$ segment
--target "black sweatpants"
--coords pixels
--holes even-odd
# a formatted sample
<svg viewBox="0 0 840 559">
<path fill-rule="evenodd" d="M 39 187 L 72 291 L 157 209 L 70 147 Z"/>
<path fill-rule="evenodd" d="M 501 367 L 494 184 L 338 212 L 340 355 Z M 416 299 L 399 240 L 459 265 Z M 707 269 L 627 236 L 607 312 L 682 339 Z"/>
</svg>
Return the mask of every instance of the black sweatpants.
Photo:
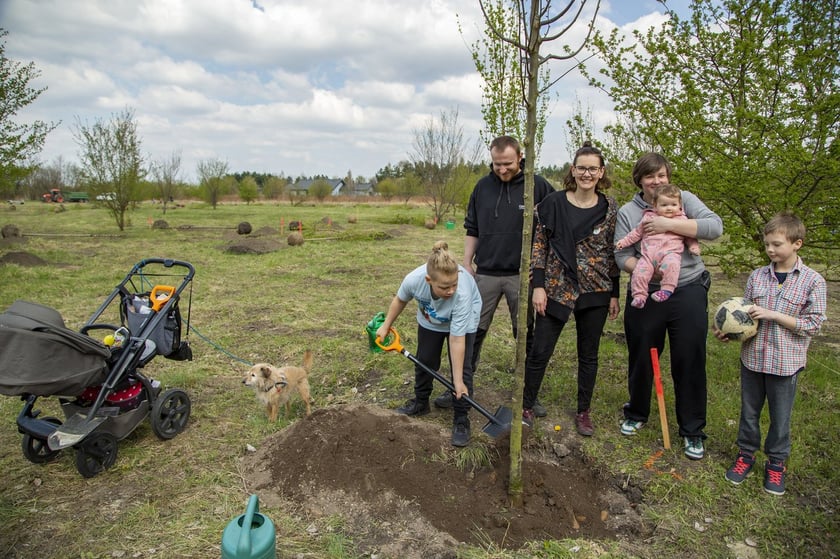
<svg viewBox="0 0 840 559">
<path fill-rule="evenodd" d="M 708 306 L 707 287 L 701 279 L 693 283 L 678 287 L 667 301 L 659 303 L 650 298 L 641 310 L 630 306 L 631 297 L 629 290 L 625 305 L 624 326 L 628 349 L 628 373 L 629 405 L 624 410 L 625 419 L 647 422 L 650 416 L 653 376 L 650 348 L 656 348 L 660 356 L 664 347 L 666 333 L 669 341 L 671 377 L 674 386 L 676 415 L 680 437 L 697 436 L 705 438 L 703 430 L 706 424 L 707 393 L 706 372 L 706 343 L 708 331 Z"/>
</svg>

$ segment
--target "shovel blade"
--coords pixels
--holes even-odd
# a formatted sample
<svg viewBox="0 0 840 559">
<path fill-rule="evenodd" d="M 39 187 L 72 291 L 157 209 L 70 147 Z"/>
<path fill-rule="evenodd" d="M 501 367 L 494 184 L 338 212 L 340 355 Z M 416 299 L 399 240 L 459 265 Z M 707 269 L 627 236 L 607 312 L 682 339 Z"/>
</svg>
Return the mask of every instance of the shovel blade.
<svg viewBox="0 0 840 559">
<path fill-rule="evenodd" d="M 96 416 L 88 418 L 85 414 L 80 413 L 76 413 L 48 437 L 48 447 L 52 450 L 58 450 L 72 446 L 76 444 L 97 428 L 101 423 L 105 421 L 106 417 Z"/>
<path fill-rule="evenodd" d="M 512 418 L 513 414 L 511 409 L 504 406 L 500 406 L 493 415 L 494 419 L 489 421 L 483 428 L 482 431 L 493 438 L 497 438 L 505 434 L 510 431 Z"/>
</svg>

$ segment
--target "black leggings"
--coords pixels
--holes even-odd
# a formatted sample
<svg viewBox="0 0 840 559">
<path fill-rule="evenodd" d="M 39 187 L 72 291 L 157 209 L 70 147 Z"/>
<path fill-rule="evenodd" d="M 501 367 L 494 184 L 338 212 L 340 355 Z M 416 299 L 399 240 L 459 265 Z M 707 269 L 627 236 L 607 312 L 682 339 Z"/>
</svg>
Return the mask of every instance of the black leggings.
<svg viewBox="0 0 840 559">
<path fill-rule="evenodd" d="M 598 368 L 598 356 L 601 336 L 608 313 L 608 306 L 596 306 L 574 311 L 577 333 L 578 373 L 577 413 L 590 409 Z M 523 393 L 523 407 L 527 409 L 532 408 L 538 396 L 548 363 L 554 352 L 556 344 L 566 322 L 550 315 L 536 315 L 534 333 L 531 349 L 526 357 L 525 378 L 525 385 Z"/>
<path fill-rule="evenodd" d="M 435 371 L 439 371 L 441 363 L 441 357 L 444 344 L 448 345 L 449 333 L 433 331 L 418 325 L 416 359 Z M 417 401 L 428 402 L 433 390 L 434 378 L 421 367 L 415 364 L 415 381 L 414 390 Z M 473 397 L 473 381 L 472 356 L 475 333 L 465 334 L 465 353 L 463 369 L 463 381 L 468 390 L 470 397 Z M 470 406 L 463 398 L 453 399 L 454 423 L 468 421 L 467 417 Z M 450 371 L 452 370 L 450 356 Z"/>
</svg>

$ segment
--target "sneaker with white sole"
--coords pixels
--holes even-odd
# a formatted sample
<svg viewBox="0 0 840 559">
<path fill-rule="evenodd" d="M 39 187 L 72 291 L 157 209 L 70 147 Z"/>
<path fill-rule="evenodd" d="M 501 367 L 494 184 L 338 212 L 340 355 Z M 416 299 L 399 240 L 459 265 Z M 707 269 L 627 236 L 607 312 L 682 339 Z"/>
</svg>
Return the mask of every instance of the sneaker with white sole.
<svg viewBox="0 0 840 559">
<path fill-rule="evenodd" d="M 740 485 L 751 471 L 755 463 L 755 456 L 743 451 L 740 451 L 733 465 L 726 471 L 725 478 L 734 485 Z"/>
<path fill-rule="evenodd" d="M 644 426 L 645 422 L 627 419 L 626 419 L 622 422 L 620 430 L 622 434 L 629 436 L 636 435 L 639 430 Z"/>
<path fill-rule="evenodd" d="M 703 441 L 702 437 L 697 436 L 693 437 L 684 437 L 684 452 L 687 457 L 693 460 L 699 460 L 703 458 L 705 453 Z"/>
<path fill-rule="evenodd" d="M 768 493 L 779 496 L 784 495 L 785 491 L 785 480 L 786 468 L 783 462 L 768 460 L 765 465 L 764 486 L 764 490 Z"/>
</svg>

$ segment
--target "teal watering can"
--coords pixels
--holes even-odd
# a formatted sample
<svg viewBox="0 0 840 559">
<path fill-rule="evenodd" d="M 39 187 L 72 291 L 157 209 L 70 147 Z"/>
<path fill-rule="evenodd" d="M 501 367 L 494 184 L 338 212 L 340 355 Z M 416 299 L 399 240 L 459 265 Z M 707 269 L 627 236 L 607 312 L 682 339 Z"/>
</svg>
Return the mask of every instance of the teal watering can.
<svg viewBox="0 0 840 559">
<path fill-rule="evenodd" d="M 276 559 L 275 540 L 275 529 L 271 520 L 258 512 L 258 495 L 251 495 L 245 513 L 232 520 L 223 531 L 221 559 Z"/>
</svg>

